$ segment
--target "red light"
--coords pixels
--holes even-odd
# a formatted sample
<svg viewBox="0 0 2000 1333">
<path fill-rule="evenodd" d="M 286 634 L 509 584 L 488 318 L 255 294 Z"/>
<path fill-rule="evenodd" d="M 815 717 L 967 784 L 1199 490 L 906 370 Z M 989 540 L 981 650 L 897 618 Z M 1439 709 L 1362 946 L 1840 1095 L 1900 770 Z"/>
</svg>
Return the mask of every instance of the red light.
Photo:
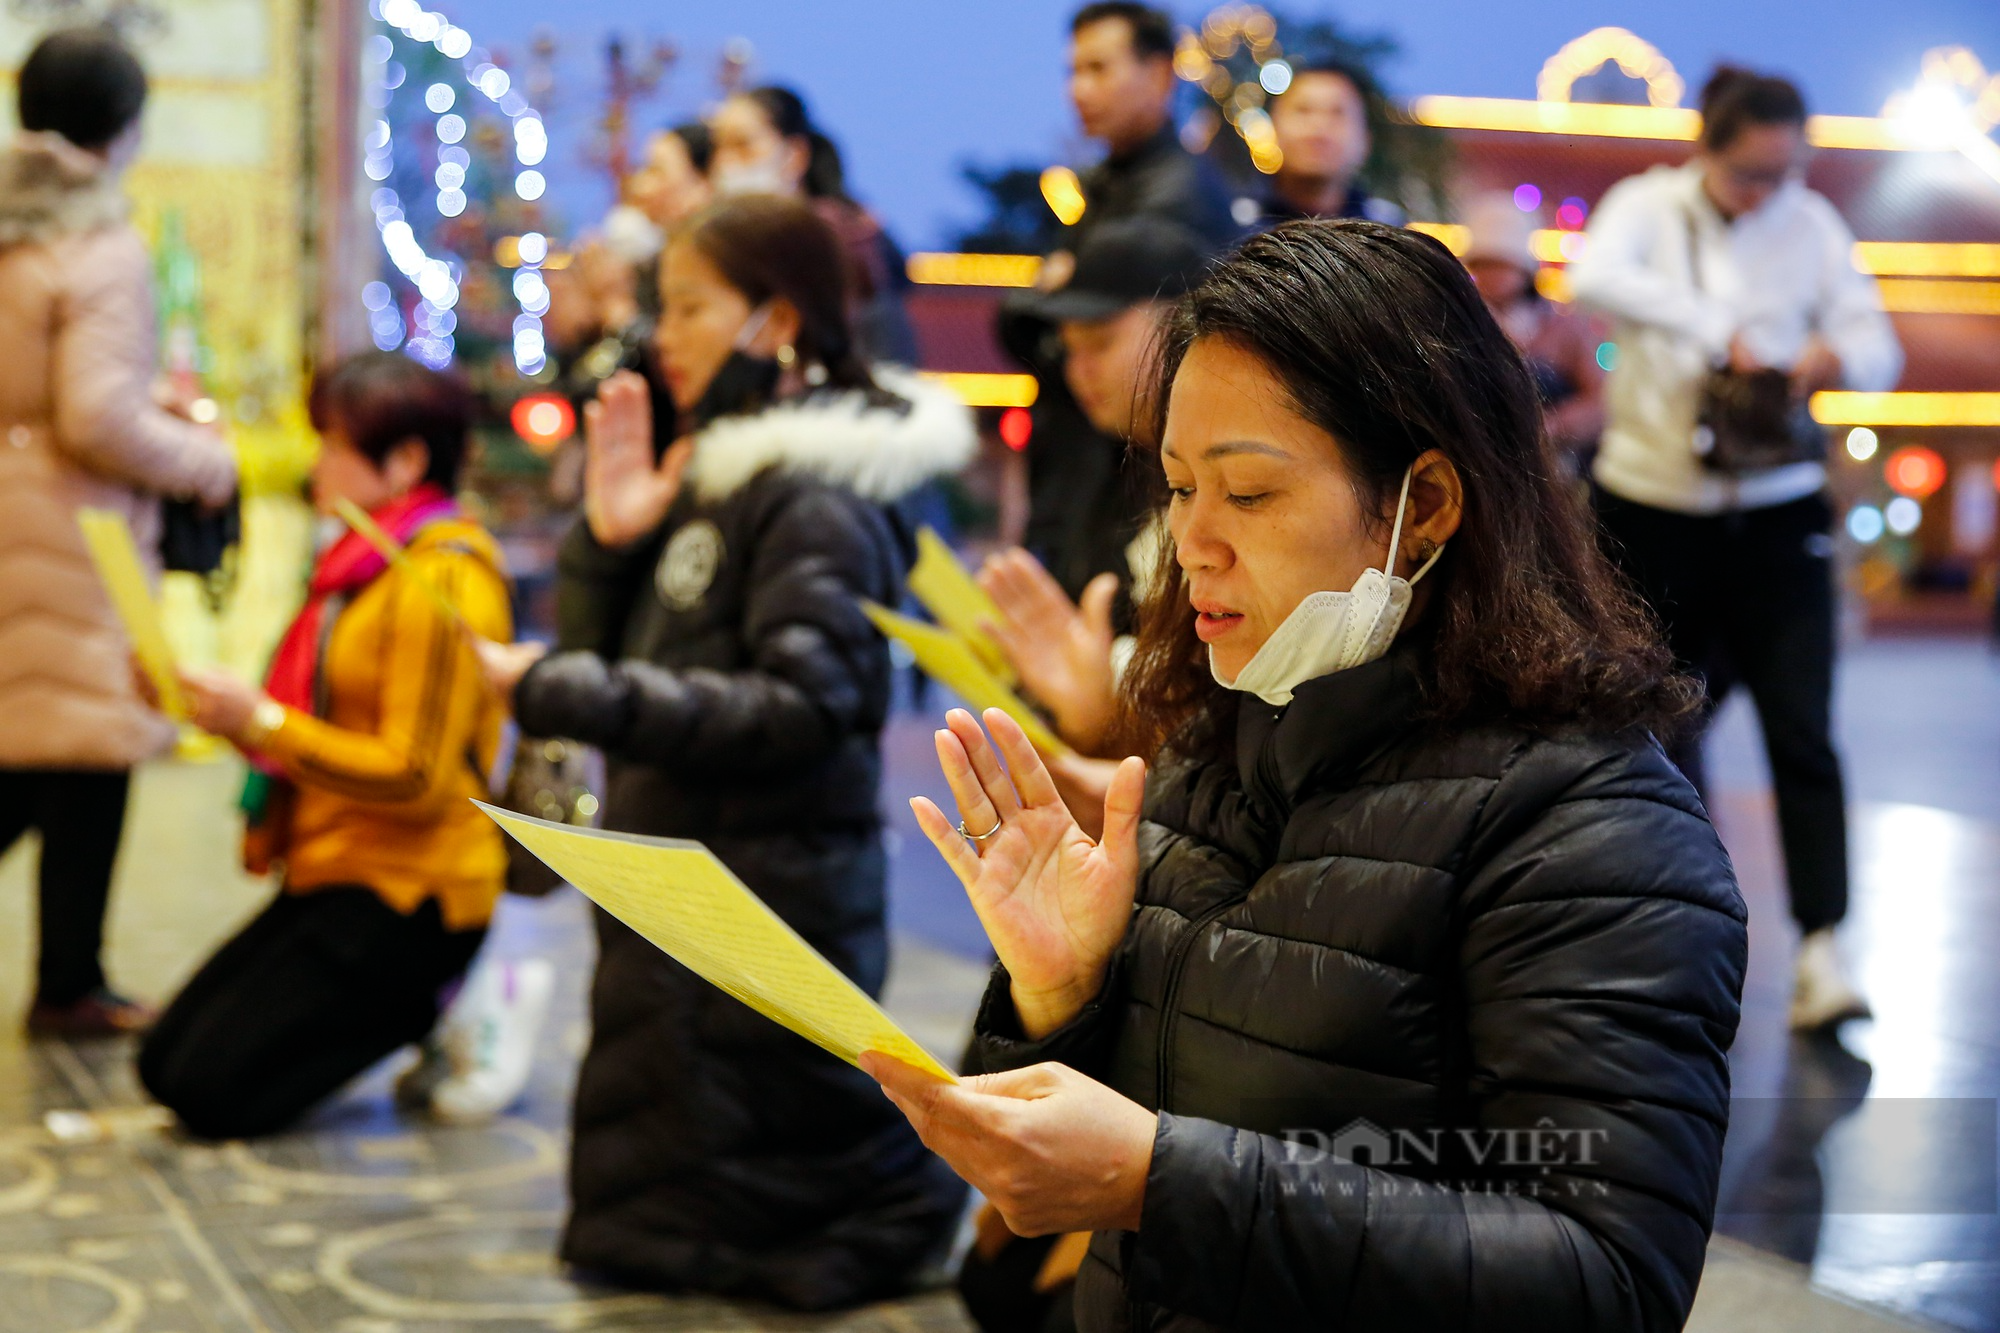
<svg viewBox="0 0 2000 1333">
<path fill-rule="evenodd" d="M 1580 230 L 1584 225 L 1586 218 L 1584 208 L 1572 202 L 1563 204 L 1557 211 L 1557 218 L 1560 227 L 1570 230 Z"/>
<path fill-rule="evenodd" d="M 516 402 L 510 412 L 510 423 L 517 434 L 538 453 L 547 454 L 573 435 L 576 427 L 575 413 L 569 401 L 559 394 L 542 393 L 525 396 Z"/>
<path fill-rule="evenodd" d="M 1935 451 L 1921 446 L 1906 446 L 1891 453 L 1885 463 L 1884 476 L 1890 487 L 1900 493 L 1919 500 L 1927 499 L 1944 485 L 1947 475 L 1945 460 Z"/>
<path fill-rule="evenodd" d="M 1001 439 L 1011 450 L 1018 452 L 1024 450 L 1031 438 L 1033 427 L 1032 416 L 1026 408 L 1014 407 L 1006 410 L 999 419 L 998 432 Z"/>
</svg>

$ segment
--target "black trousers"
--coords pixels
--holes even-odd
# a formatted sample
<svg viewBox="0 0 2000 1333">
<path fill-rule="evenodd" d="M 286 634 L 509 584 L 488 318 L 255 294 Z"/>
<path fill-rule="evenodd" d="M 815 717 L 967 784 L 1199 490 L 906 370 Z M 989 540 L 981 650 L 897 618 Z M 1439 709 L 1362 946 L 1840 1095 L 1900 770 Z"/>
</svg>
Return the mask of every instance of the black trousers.
<svg viewBox="0 0 2000 1333">
<path fill-rule="evenodd" d="M 40 946 L 35 1001 L 60 1006 L 74 1003 L 105 984 L 101 963 L 104 918 L 128 800 L 130 776 L 127 770 L 56 770 L 0 769 L 0 854 L 32 828 L 42 833 L 39 873 Z"/>
<path fill-rule="evenodd" d="M 485 936 L 483 930 L 447 931 L 434 900 L 405 917 L 365 887 L 337 887 L 280 896 L 198 971 L 141 1045 L 137 1071 L 146 1089 L 197 1135 L 215 1139 L 252 1137 L 282 1130 L 377 1060 L 427 1035 L 440 1015 L 442 991 L 464 975 Z"/>
<path fill-rule="evenodd" d="M 1831 568 L 1830 507 L 1817 495 L 1779 506 L 1709 516 L 1682 514 L 1633 503 L 1598 490 L 1594 495 L 1609 555 L 1624 569 L 1664 624 L 1671 648 L 1681 664 L 1707 681 L 1709 714 L 1738 682 L 1748 689 L 1758 711 L 1770 764 L 1793 916 L 1805 933 L 1835 924 L 1845 916 L 1848 896 L 1848 853 L 1842 773 L 1830 736 L 1836 607 Z M 1694 727 L 1668 750 L 1698 789 L 1705 788 L 1700 727 Z"/>
</svg>

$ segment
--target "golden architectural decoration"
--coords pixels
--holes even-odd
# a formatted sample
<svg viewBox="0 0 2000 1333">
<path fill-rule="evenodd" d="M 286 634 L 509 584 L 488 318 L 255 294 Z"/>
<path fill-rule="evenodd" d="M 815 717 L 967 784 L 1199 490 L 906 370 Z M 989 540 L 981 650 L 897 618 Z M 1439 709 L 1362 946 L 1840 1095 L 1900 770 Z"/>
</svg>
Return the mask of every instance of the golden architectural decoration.
<svg viewBox="0 0 2000 1333">
<path fill-rule="evenodd" d="M 1537 79 L 1537 99 L 1544 102 L 1570 103 L 1574 82 L 1608 64 L 1615 64 L 1621 72 L 1646 84 L 1649 106 L 1669 108 L 1679 107 L 1686 86 L 1670 61 L 1653 45 L 1622 27 L 1606 26 L 1592 30 L 1564 45 L 1545 63 Z"/>
</svg>

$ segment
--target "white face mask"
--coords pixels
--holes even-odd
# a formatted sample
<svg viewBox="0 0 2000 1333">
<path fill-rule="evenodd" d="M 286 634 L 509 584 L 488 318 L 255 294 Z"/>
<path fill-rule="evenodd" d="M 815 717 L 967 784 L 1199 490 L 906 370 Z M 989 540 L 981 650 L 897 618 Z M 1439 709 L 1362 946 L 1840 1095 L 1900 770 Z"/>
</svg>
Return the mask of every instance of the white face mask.
<svg viewBox="0 0 2000 1333">
<path fill-rule="evenodd" d="M 784 176 L 778 154 L 774 153 L 759 161 L 718 166 L 714 174 L 714 188 L 719 195 L 730 196 L 750 194 L 770 194 L 787 195 L 792 193 L 792 185 Z"/>
<path fill-rule="evenodd" d="M 1298 684 L 1381 658 L 1393 641 L 1411 602 L 1414 584 L 1429 571 L 1444 551 L 1441 545 L 1408 581 L 1392 573 L 1412 476 L 1406 471 L 1384 568 L 1367 568 L 1348 592 L 1324 591 L 1308 594 L 1277 628 L 1233 680 L 1224 677 L 1214 664 L 1214 648 L 1210 647 L 1211 671 L 1216 681 L 1227 688 L 1252 693 L 1273 706 L 1288 705 Z"/>
</svg>

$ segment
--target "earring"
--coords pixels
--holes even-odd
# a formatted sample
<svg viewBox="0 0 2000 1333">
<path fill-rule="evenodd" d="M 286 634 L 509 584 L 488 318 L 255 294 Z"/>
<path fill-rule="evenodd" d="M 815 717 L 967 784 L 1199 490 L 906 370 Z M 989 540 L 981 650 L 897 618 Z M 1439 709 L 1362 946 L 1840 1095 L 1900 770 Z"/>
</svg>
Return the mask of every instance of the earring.
<svg viewBox="0 0 2000 1333">
<path fill-rule="evenodd" d="M 797 359 L 795 349 L 790 343 L 781 345 L 777 350 L 775 357 L 777 363 L 781 369 L 788 370 L 793 367 Z"/>
<path fill-rule="evenodd" d="M 1420 563 L 1427 562 L 1437 554 L 1439 548 L 1436 542 L 1429 538 L 1422 538 L 1419 543 L 1417 553 L 1417 558 Z"/>
</svg>

